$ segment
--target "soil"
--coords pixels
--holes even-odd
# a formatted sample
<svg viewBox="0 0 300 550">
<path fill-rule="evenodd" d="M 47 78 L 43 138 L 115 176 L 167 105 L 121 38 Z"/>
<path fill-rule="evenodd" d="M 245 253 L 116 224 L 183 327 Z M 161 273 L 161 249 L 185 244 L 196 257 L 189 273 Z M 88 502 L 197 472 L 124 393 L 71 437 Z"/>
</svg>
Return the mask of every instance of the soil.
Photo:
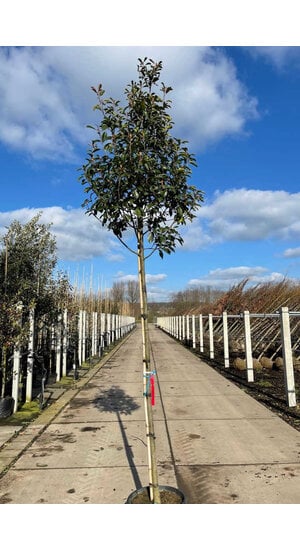
<svg viewBox="0 0 300 550">
<path fill-rule="evenodd" d="M 177 493 L 170 490 L 164 489 L 160 489 L 160 494 L 161 504 L 182 504 L 183 502 L 182 497 Z M 132 496 L 130 504 L 151 504 L 149 493 L 149 489 L 150 488 L 146 487 L 141 490 L 133 497 Z"/>
<path fill-rule="evenodd" d="M 210 360 L 206 358 L 204 360 L 225 377 L 233 382 L 259 402 L 263 404 L 275 413 L 294 428 L 300 432 L 300 371 L 294 368 L 294 375 L 297 407 L 289 407 L 287 403 L 284 375 L 283 367 L 263 368 L 260 370 L 254 370 L 254 382 L 248 382 L 246 370 L 240 371 L 232 366 L 225 370 L 221 362 Z"/>
</svg>

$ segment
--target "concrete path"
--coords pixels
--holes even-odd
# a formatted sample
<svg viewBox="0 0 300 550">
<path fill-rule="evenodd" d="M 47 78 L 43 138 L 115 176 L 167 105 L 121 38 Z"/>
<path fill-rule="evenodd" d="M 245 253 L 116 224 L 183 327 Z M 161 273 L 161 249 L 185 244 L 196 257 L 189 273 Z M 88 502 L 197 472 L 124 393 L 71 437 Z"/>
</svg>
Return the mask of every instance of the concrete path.
<svg viewBox="0 0 300 550">
<path fill-rule="evenodd" d="M 206 504 L 223 503 L 300 503 L 300 433 L 245 393 L 159 329 L 150 326 L 152 365 L 157 370 L 154 414 L 159 480 L 160 484 L 178 487 L 185 493 L 188 503 Z M 148 485 L 147 454 L 144 419 L 141 356 L 141 332 L 139 327 L 114 349 L 89 375 L 61 397 L 25 429 L 18 431 L 0 450 L 0 467 L 9 469 L 0 479 L 0 503 L 117 504 L 125 503 L 128 495 L 138 487 Z M 0 427 L 0 443 L 7 437 Z"/>
</svg>

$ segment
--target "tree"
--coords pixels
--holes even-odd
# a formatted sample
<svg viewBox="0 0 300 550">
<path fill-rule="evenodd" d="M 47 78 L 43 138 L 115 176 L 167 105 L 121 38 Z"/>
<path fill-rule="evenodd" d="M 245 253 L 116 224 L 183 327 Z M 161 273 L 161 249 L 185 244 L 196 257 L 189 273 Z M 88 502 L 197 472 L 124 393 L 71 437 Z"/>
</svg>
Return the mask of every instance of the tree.
<svg viewBox="0 0 300 550">
<path fill-rule="evenodd" d="M 54 268 L 57 262 L 56 251 L 56 241 L 49 231 L 50 225 L 40 223 L 41 212 L 35 216 L 27 224 L 22 224 L 17 221 L 13 221 L 9 227 L 7 233 L 1 238 L 2 248 L 0 255 L 0 291 L 1 295 L 5 295 L 9 300 L 18 301 L 22 301 L 23 304 L 28 305 L 33 302 L 42 308 L 43 299 L 47 293 Z"/>
<path fill-rule="evenodd" d="M 171 135 L 173 123 L 169 112 L 171 101 L 166 98 L 172 88 L 166 86 L 162 81 L 158 90 L 162 63 L 145 58 L 137 60 L 138 81 L 132 81 L 125 89 L 126 105 L 122 106 L 119 101 L 112 98 L 104 98 L 105 92 L 101 84 L 96 88 L 91 88 L 97 94 L 97 102 L 94 108 L 100 115 L 100 123 L 89 127 L 96 132 L 96 138 L 92 140 L 85 163 L 81 168 L 80 180 L 88 197 L 82 205 L 89 215 L 93 215 L 119 239 L 123 245 L 137 255 L 143 347 L 143 356 L 144 378 L 146 382 L 151 373 L 150 364 L 150 346 L 148 330 L 148 316 L 145 262 L 156 250 L 161 257 L 175 251 L 177 244 L 184 244 L 178 228 L 195 217 L 198 208 L 203 200 L 203 192 L 186 183 L 196 163 L 195 156 L 189 153 L 186 142 Z M 149 461 L 151 502 L 160 503 L 156 462 L 155 439 L 150 396 L 146 383 L 144 397 Z M 130 229 L 135 237 L 134 247 L 125 242 L 126 232 Z"/>
<path fill-rule="evenodd" d="M 110 298 L 112 302 L 112 313 L 118 314 L 122 313 L 122 305 L 124 304 L 125 298 L 125 284 L 122 280 L 118 282 L 114 282 L 110 291 Z"/>
<path fill-rule="evenodd" d="M 55 237 L 50 233 L 50 224 L 44 224 L 40 222 L 41 212 L 23 225 L 18 221 L 13 221 L 0 241 L 0 291 L 1 298 L 0 313 L 0 349 L 1 353 L 0 368 L 0 379 L 1 393 L 3 397 L 6 390 L 5 384 L 9 379 L 9 375 L 12 369 L 12 364 L 9 360 L 8 353 L 16 343 L 25 343 L 29 332 L 29 312 L 31 308 L 35 308 L 35 317 L 36 323 L 46 316 L 53 321 L 64 304 L 70 297 L 71 289 L 66 276 L 60 273 L 54 279 L 53 272 L 57 262 Z M 22 313 L 19 312 L 22 303 Z"/>
<path fill-rule="evenodd" d="M 135 316 L 136 314 L 137 306 L 139 298 L 139 288 L 138 281 L 134 280 L 128 280 L 126 286 L 126 298 L 130 306 L 131 315 Z"/>
</svg>

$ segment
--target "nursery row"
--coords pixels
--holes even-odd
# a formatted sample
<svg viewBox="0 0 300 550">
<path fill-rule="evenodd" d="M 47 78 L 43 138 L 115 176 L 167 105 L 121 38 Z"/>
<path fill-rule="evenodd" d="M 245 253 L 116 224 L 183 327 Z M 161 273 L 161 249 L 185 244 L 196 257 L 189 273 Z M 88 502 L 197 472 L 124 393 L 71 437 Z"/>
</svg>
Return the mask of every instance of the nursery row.
<svg viewBox="0 0 300 550">
<path fill-rule="evenodd" d="M 42 317 L 36 316 L 34 308 L 30 309 L 26 318 L 20 316 L 20 321 L 24 329 L 16 343 L 12 346 L 0 349 L 1 357 L 0 386 L 1 386 L 0 416 L 8 416 L 12 413 L 17 411 L 21 403 L 32 401 L 43 391 L 49 380 L 53 383 L 59 381 L 71 372 L 76 379 L 79 368 L 87 361 L 101 356 L 106 348 L 122 338 L 135 327 L 135 317 L 107 313 L 89 312 L 84 310 L 64 309 L 51 323 L 48 316 Z"/>
<path fill-rule="evenodd" d="M 222 362 L 225 369 L 234 368 L 245 369 L 248 383 L 254 382 L 255 373 L 256 369 L 272 368 L 281 369 L 284 379 L 286 400 L 289 407 L 296 407 L 296 396 L 294 370 L 300 367 L 300 311 L 291 311 L 286 307 L 281 307 L 279 311 L 269 314 L 244 312 L 236 315 L 229 315 L 226 311 L 219 315 L 208 314 L 162 317 L 157 318 L 157 326 L 172 336 L 195 349 L 204 357 Z"/>
</svg>

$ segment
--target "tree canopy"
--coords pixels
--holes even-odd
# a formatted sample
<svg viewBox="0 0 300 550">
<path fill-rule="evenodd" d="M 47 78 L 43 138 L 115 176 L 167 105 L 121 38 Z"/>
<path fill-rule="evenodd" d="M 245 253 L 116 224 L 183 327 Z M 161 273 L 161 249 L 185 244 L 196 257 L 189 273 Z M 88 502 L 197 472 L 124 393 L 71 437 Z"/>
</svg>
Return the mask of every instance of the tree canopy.
<svg viewBox="0 0 300 550">
<path fill-rule="evenodd" d="M 22 224 L 18 221 L 13 221 L 9 227 L 7 233 L 1 238 L 2 249 L 0 253 L 0 260 L 1 264 L 0 275 L 0 292 L 12 299 L 16 299 L 20 300 L 24 303 L 28 304 L 32 301 L 36 302 L 44 293 L 52 276 L 52 273 L 57 261 L 56 254 L 56 244 L 55 239 L 51 234 L 49 230 L 49 225 L 43 224 L 39 222 L 41 214 L 37 214 L 28 223 Z"/>
<path fill-rule="evenodd" d="M 96 217 L 128 247 L 124 240 L 124 232 L 131 228 L 137 237 L 141 231 L 148 241 L 150 254 L 157 250 L 161 257 L 174 251 L 177 243 L 182 244 L 183 240 L 179 232 L 179 227 L 195 217 L 198 208 L 203 200 L 203 192 L 186 182 L 189 177 L 196 162 L 194 155 L 189 153 L 186 142 L 171 135 L 173 124 L 169 111 L 172 102 L 167 97 L 172 89 L 162 82 L 158 89 L 162 63 L 145 58 L 138 60 L 138 82 L 133 81 L 125 88 L 126 105 L 122 106 L 119 100 L 104 98 L 105 92 L 101 84 L 92 90 L 97 94 L 97 103 L 93 109 L 99 112 L 101 118 L 98 125 L 89 125 L 98 135 L 91 143 L 86 161 L 81 170 L 80 182 L 85 186 L 85 192 L 89 195 L 83 204 L 89 214 Z"/>
</svg>

